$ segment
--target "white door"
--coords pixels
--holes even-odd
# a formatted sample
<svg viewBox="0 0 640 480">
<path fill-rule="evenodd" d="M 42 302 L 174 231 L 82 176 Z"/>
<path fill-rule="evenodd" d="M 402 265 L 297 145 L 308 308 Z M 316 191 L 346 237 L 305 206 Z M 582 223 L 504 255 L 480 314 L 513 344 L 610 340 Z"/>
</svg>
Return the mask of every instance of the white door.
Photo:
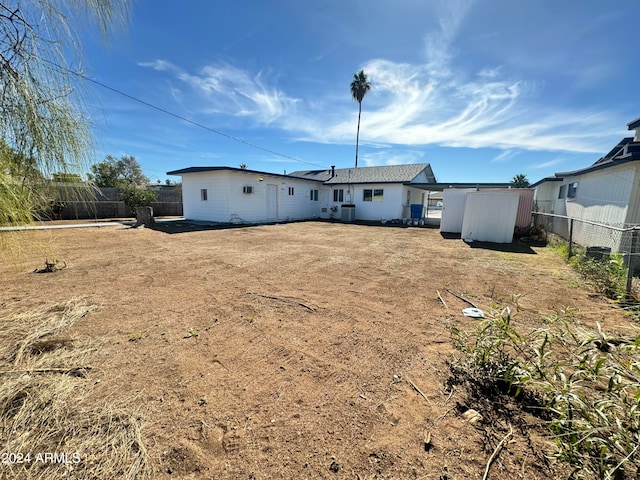
<svg viewBox="0 0 640 480">
<path fill-rule="evenodd" d="M 267 184 L 267 220 L 275 220 L 278 218 L 277 199 L 277 185 Z"/>
</svg>

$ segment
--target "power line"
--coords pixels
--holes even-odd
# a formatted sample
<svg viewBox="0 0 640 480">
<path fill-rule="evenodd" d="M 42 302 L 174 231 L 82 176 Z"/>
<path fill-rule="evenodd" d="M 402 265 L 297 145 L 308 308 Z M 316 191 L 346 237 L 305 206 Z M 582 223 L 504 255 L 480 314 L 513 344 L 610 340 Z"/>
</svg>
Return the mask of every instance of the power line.
<svg viewBox="0 0 640 480">
<path fill-rule="evenodd" d="M 271 150 L 217 130 L 195 121 L 187 118 L 163 108 L 141 99 L 91 78 L 83 74 L 57 64 L 46 59 L 40 58 L 59 69 L 64 70 L 87 81 L 91 82 L 99 86 L 139 103 L 173 117 L 231 140 L 268 153 L 297 162 L 315 166 L 325 169 L 325 166 L 297 158 Z"/>
</svg>

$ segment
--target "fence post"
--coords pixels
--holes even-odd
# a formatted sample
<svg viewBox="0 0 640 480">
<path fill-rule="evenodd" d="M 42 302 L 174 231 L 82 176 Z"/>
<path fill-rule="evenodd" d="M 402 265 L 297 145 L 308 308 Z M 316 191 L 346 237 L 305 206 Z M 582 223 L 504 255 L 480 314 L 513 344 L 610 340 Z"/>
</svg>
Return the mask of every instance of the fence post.
<svg viewBox="0 0 640 480">
<path fill-rule="evenodd" d="M 570 220 L 569 236 L 568 247 L 568 258 L 570 259 L 572 256 L 572 252 L 573 234 L 574 220 L 572 217 Z"/>
<path fill-rule="evenodd" d="M 638 231 L 634 230 L 632 233 L 630 251 L 627 256 L 627 271 L 626 294 L 628 298 L 630 294 L 632 289 L 632 283 L 633 275 L 635 267 L 635 255 L 637 250 L 638 240 Z"/>
</svg>

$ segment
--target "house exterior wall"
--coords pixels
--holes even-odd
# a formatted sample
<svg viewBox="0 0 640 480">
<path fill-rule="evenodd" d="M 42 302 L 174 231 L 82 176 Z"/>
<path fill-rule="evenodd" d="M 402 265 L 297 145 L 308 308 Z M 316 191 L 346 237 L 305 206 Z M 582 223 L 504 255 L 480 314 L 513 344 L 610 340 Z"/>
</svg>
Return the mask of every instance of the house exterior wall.
<svg viewBox="0 0 640 480">
<path fill-rule="evenodd" d="M 320 201 L 311 200 L 311 190 L 324 188 L 320 183 L 296 179 L 230 171 L 213 171 L 182 175 L 184 215 L 187 219 L 218 222 L 245 221 L 251 223 L 284 220 L 310 219 L 320 217 Z M 272 217 L 268 212 L 267 201 L 268 185 L 276 185 L 276 216 Z M 207 189 L 207 201 L 201 198 L 201 189 Z M 252 187 L 252 193 L 244 193 L 243 187 Z M 293 188 L 292 195 L 289 194 L 289 188 Z"/>
<path fill-rule="evenodd" d="M 541 212 L 563 215 L 576 219 L 623 227 L 640 223 L 640 192 L 636 184 L 639 178 L 637 161 L 590 172 L 584 174 L 565 177 L 562 182 L 545 182 L 536 188 L 536 202 Z M 574 222 L 573 241 L 584 246 L 606 246 L 615 251 L 621 248 L 622 237 L 608 229 L 580 222 Z M 548 222 L 549 230 L 568 240 L 569 234 L 569 223 L 563 219 L 554 219 Z M 561 186 L 577 183 L 576 198 L 558 198 Z"/>
<path fill-rule="evenodd" d="M 228 222 L 230 218 L 229 210 L 228 191 L 228 172 L 204 172 L 195 174 L 186 174 L 182 176 L 183 192 L 183 212 L 186 219 L 210 221 Z M 201 189 L 207 189 L 208 198 L 206 202 L 201 199 Z"/>
</svg>

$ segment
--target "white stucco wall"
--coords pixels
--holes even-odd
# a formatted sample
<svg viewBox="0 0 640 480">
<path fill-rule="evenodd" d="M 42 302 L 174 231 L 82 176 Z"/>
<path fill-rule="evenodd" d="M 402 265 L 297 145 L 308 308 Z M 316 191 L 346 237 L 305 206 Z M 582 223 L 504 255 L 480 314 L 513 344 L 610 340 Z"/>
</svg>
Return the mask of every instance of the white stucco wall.
<svg viewBox="0 0 640 480">
<path fill-rule="evenodd" d="M 183 206 L 185 218 L 195 220 L 225 222 L 240 219 L 251 223 L 318 218 L 320 214 L 320 201 L 312 201 L 309 194 L 312 189 L 323 189 L 322 183 L 317 182 L 258 174 L 250 172 L 246 173 L 226 170 L 191 173 L 182 175 L 183 191 Z M 269 217 L 267 210 L 267 185 L 275 185 L 276 197 L 276 217 Z M 207 189 L 207 201 L 201 200 L 201 189 Z M 253 190 L 252 194 L 243 193 L 244 186 L 251 186 Z M 293 195 L 289 195 L 289 187 L 293 187 Z"/>
</svg>

